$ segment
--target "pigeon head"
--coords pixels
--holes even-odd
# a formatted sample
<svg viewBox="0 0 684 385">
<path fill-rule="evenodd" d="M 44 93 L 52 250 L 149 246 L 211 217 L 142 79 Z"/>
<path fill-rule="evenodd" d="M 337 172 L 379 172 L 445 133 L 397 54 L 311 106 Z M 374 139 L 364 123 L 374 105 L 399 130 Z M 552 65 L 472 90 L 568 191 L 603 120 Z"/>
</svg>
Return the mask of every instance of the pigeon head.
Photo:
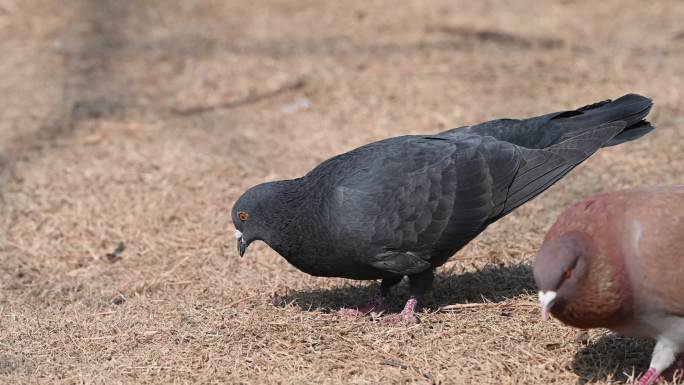
<svg viewBox="0 0 684 385">
<path fill-rule="evenodd" d="M 235 227 L 235 235 L 237 242 L 238 255 L 243 256 L 246 251 L 248 246 L 255 240 L 261 240 L 271 245 L 278 235 L 278 227 L 282 225 L 282 221 L 279 218 L 282 194 L 285 181 L 281 182 L 271 182 L 260 184 L 249 189 L 236 201 L 231 211 L 232 220 Z"/>
<path fill-rule="evenodd" d="M 536 284 L 539 290 L 539 300 L 542 311 L 542 316 L 544 320 L 548 319 L 548 314 L 555 306 L 571 301 L 576 294 L 581 283 L 586 278 L 587 272 L 586 248 L 583 239 L 571 235 L 565 235 L 559 238 L 545 242 L 540 249 L 535 259 L 533 272 Z"/>
</svg>

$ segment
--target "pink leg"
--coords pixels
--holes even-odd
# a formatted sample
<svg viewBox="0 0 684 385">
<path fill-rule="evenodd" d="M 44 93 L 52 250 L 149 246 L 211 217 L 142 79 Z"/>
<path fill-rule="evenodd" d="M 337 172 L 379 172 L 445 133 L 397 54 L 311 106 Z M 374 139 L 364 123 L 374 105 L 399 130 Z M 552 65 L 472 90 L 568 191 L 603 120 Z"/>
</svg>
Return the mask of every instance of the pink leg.
<svg viewBox="0 0 684 385">
<path fill-rule="evenodd" d="M 649 368 L 647 372 L 642 375 L 639 380 L 638 385 L 650 385 L 654 383 L 655 381 L 659 376 L 659 374 L 657 373 L 655 368 L 651 367 L 652 368 Z"/>
<path fill-rule="evenodd" d="M 401 313 L 387 316 L 383 318 L 381 322 L 386 325 L 389 324 L 396 324 L 401 322 L 405 322 L 413 324 L 421 322 L 420 321 L 415 314 L 415 309 L 418 302 L 418 298 L 423 298 L 424 294 L 429 290 L 432 284 L 434 276 L 434 269 L 429 269 L 420 273 L 409 276 L 409 289 L 410 297 L 406 303 L 404 308 Z"/>
<path fill-rule="evenodd" d="M 414 323 L 418 323 L 419 321 L 415 314 L 415 310 L 417 303 L 416 298 L 411 297 L 406 303 L 404 308 L 401 313 L 387 316 L 382 319 L 381 323 L 386 324 L 396 324 L 402 322 Z"/>
<path fill-rule="evenodd" d="M 381 295 L 377 295 L 372 299 L 364 306 L 356 308 L 341 308 L 338 312 L 338 314 L 346 316 L 352 316 L 359 317 L 367 315 L 374 311 L 377 312 L 384 311 L 386 308 L 385 298 Z"/>
</svg>

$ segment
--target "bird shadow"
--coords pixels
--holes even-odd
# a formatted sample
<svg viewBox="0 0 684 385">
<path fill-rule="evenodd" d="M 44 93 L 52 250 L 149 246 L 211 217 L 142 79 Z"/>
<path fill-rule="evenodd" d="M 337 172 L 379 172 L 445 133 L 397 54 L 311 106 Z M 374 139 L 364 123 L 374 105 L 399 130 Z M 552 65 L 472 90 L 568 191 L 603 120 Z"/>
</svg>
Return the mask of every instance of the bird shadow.
<svg viewBox="0 0 684 385">
<path fill-rule="evenodd" d="M 578 384 L 585 384 L 610 380 L 610 382 L 624 384 L 629 382 L 630 378 L 639 375 L 648 369 L 649 358 L 654 346 L 654 342 L 650 340 L 623 336 L 611 333 L 603 336 L 585 346 L 576 353 L 571 364 L 571 368 L 579 377 Z"/>
<path fill-rule="evenodd" d="M 536 292 L 531 267 L 527 264 L 516 264 L 514 265 L 489 265 L 477 271 L 455 274 L 449 271 L 438 273 L 435 278 L 432 292 L 425 299 L 423 306 L 429 310 L 436 310 L 444 305 L 462 303 L 498 302 L 524 294 L 530 294 Z M 306 311 L 335 311 L 346 306 L 355 306 L 362 305 L 378 292 L 378 285 L 351 285 L 333 288 L 320 288 L 290 292 L 273 298 L 273 305 L 281 307 L 294 305 Z M 390 311 L 396 311 L 402 307 L 408 296 L 408 285 L 402 283 L 392 290 L 388 303 Z"/>
</svg>

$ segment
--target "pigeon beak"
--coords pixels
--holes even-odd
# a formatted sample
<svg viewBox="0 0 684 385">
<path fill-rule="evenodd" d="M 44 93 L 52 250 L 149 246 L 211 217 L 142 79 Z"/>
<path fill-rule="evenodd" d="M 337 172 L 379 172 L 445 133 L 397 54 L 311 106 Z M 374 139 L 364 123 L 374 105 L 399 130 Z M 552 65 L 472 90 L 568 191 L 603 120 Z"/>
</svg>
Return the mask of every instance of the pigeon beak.
<svg viewBox="0 0 684 385">
<path fill-rule="evenodd" d="M 557 295 L 556 291 L 548 291 L 544 292 L 540 291 L 539 294 L 539 303 L 541 308 L 542 316 L 542 321 L 547 321 L 549 317 L 550 310 L 554 303 Z"/>
<path fill-rule="evenodd" d="M 237 242 L 237 246 L 238 254 L 241 258 L 242 257 L 246 251 L 248 245 L 246 241 L 244 239 L 242 232 L 238 230 L 235 230 L 235 235 Z"/>
</svg>

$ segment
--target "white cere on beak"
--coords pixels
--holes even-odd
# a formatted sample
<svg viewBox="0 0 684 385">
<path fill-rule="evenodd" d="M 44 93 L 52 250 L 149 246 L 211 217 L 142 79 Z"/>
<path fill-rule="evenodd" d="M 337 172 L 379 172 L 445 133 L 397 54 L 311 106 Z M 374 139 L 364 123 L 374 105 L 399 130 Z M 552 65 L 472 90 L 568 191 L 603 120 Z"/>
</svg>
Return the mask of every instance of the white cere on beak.
<svg viewBox="0 0 684 385">
<path fill-rule="evenodd" d="M 549 312 L 552 305 L 557 295 L 556 291 L 551 291 L 543 292 L 541 291 L 538 293 L 539 297 L 539 303 L 541 307 L 542 313 L 542 318 L 545 322 L 549 317 Z"/>
<path fill-rule="evenodd" d="M 238 239 L 242 238 L 242 232 L 236 229 L 235 232 L 235 238 Z"/>
</svg>

